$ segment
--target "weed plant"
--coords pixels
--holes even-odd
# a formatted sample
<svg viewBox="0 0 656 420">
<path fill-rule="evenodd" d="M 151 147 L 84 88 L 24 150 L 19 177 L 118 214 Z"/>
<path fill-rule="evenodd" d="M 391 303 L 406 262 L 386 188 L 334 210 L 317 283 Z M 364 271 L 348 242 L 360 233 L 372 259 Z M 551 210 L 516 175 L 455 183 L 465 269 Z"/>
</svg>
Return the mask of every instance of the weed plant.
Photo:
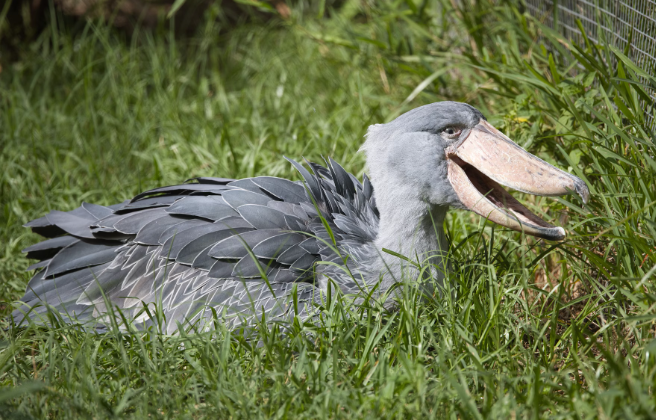
<svg viewBox="0 0 656 420">
<path fill-rule="evenodd" d="M 412 107 L 440 100 L 466 101 L 482 110 L 494 125 L 534 154 L 585 179 L 593 196 L 585 208 L 577 198 L 520 197 L 536 214 L 568 229 L 566 243 L 547 243 L 490 225 L 471 213 L 451 212 L 446 222 L 452 267 L 444 293 L 431 299 L 420 298 L 415 288 L 405 287 L 396 312 L 388 312 L 369 299 L 356 306 L 335 293 L 321 305 L 319 318 L 310 323 L 295 322 L 283 333 L 279 326 L 262 323 L 253 341 L 216 323 L 210 332 L 188 330 L 171 337 L 152 331 L 118 331 L 96 334 L 56 322 L 50 327 L 13 328 L 4 321 L 0 333 L 0 418 L 468 418 L 656 418 L 654 341 L 656 199 L 653 95 L 656 79 L 604 42 L 575 45 L 527 15 L 515 1 L 410 1 L 346 2 L 340 7 L 295 8 L 290 19 L 223 30 L 217 20 L 208 18 L 193 39 L 176 40 L 170 27 L 125 37 L 96 22 L 75 29 L 53 18 L 47 32 L 26 48 L 18 62 L 4 64 L 0 79 L 0 188 L 1 206 L 0 298 L 5 316 L 30 279 L 20 250 L 38 239 L 20 226 L 52 209 L 71 210 L 84 201 L 112 205 L 149 188 L 203 175 L 239 178 L 263 174 L 298 178 L 282 155 L 316 160 L 327 154 L 361 176 L 364 157 L 357 152 L 368 124 L 387 121 Z"/>
</svg>

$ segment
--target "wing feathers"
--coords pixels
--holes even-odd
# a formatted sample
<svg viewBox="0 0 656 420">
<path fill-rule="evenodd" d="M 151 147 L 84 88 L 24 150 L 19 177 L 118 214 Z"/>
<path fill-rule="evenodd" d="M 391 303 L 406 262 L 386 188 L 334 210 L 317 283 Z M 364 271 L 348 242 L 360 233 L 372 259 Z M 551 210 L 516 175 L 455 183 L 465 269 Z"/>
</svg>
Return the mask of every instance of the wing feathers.
<svg viewBox="0 0 656 420">
<path fill-rule="evenodd" d="M 137 234 L 142 228 L 153 220 L 166 216 L 166 211 L 162 208 L 156 208 L 152 209 L 149 209 L 138 212 L 128 214 L 128 216 L 122 218 L 113 225 L 113 228 L 122 233 L 129 234 Z"/>
<path fill-rule="evenodd" d="M 142 227 L 137 234 L 134 240 L 134 242 L 144 245 L 160 245 L 159 240 L 160 236 L 171 227 L 178 225 L 189 219 L 172 216 L 167 214 L 167 215 L 151 221 Z"/>
<path fill-rule="evenodd" d="M 243 279 L 252 278 L 261 278 L 261 274 L 260 270 L 265 273 L 270 273 L 275 267 L 271 265 L 271 261 L 266 259 L 256 258 L 258 259 L 253 259 L 251 255 L 246 255 L 238 261 L 238 263 L 234 265 L 233 270 L 230 277 L 234 277 Z"/>
<path fill-rule="evenodd" d="M 295 244 L 288 248 L 277 257 L 276 261 L 282 264 L 291 265 L 297 260 L 301 257 L 308 253 L 305 249 L 301 248 L 300 244 Z"/>
<path fill-rule="evenodd" d="M 252 230 L 248 228 L 224 229 L 218 225 L 217 229 L 208 233 L 200 234 L 184 245 L 177 255 L 176 260 L 183 264 L 192 265 L 203 250 L 220 241 L 236 234 Z"/>
<path fill-rule="evenodd" d="M 71 236 L 63 236 L 47 240 L 36 244 L 22 250 L 23 253 L 27 253 L 27 258 L 34 259 L 44 259 L 53 257 L 59 250 L 80 240 Z"/>
<path fill-rule="evenodd" d="M 248 204 L 250 205 L 244 205 L 238 208 L 239 214 L 247 221 L 257 229 L 289 229 L 285 220 L 285 214 L 272 208 L 265 206 Z"/>
<path fill-rule="evenodd" d="M 235 210 L 239 208 L 240 206 L 248 204 L 254 204 L 266 206 L 272 199 L 268 196 L 264 194 L 256 193 L 251 191 L 238 189 L 226 191 L 222 194 L 223 199 Z"/>
<path fill-rule="evenodd" d="M 52 260 L 48 266 L 44 275 L 46 278 L 69 271 L 81 268 L 102 264 L 113 260 L 115 256 L 115 251 L 116 247 L 112 245 L 82 241 L 78 241 L 61 250 Z"/>
<path fill-rule="evenodd" d="M 224 184 L 206 183 L 200 183 L 196 184 L 186 184 L 162 187 L 147 191 L 137 195 L 131 200 L 134 202 L 139 200 L 144 197 L 160 194 L 168 194 L 183 195 L 191 193 L 197 193 L 218 194 L 227 189 Z"/>
<path fill-rule="evenodd" d="M 238 216 L 237 212 L 231 207 L 220 197 L 190 196 L 178 201 L 166 209 L 168 213 L 172 214 L 198 217 L 215 221 L 234 216 Z"/>
<path fill-rule="evenodd" d="M 284 233 L 266 239 L 256 245 L 253 249 L 253 253 L 258 257 L 270 259 L 275 259 L 291 247 L 303 241 L 306 237 L 302 235 L 294 233 Z"/>
<path fill-rule="evenodd" d="M 46 216 L 49 222 L 71 235 L 81 238 L 94 239 L 94 237 L 91 232 L 90 226 L 97 220 L 91 218 L 90 214 L 88 219 L 70 213 L 54 210 Z"/>
<path fill-rule="evenodd" d="M 111 208 L 99 205 L 83 202 L 82 207 L 96 220 L 98 220 L 113 214 L 113 210 Z"/>
<path fill-rule="evenodd" d="M 251 249 L 264 240 L 279 234 L 279 230 L 273 229 L 263 229 L 261 230 L 255 230 L 228 238 L 218 243 L 209 251 L 208 255 L 214 258 L 223 259 L 230 259 L 241 258 L 249 254 L 249 249 Z"/>
<path fill-rule="evenodd" d="M 44 300 L 87 320 L 106 313 L 105 296 L 115 305 L 136 315 L 144 304 L 160 302 L 168 320 L 167 331 L 174 331 L 176 322 L 207 319 L 212 315 L 202 305 L 211 304 L 218 312 L 241 317 L 229 322 L 236 324 L 266 310 L 271 316 L 282 316 L 289 308 L 280 298 L 290 295 L 292 282 L 314 282 L 314 271 L 330 276 L 342 287 L 356 287 L 353 279 L 340 278 L 343 270 L 327 265 L 313 265 L 321 259 L 347 265 L 324 241 L 333 244 L 325 224 L 331 229 L 339 252 L 356 256 L 348 262 L 349 266 L 366 260 L 378 227 L 378 216 L 371 183 L 365 175 L 361 183 L 330 158 L 324 167 L 308 161 L 311 171 L 294 161 L 290 161 L 304 179 L 302 183 L 274 177 L 257 177 L 239 180 L 205 177 L 195 179 L 195 183 L 169 186 L 146 191 L 123 203 L 111 206 L 102 206 L 86 203 L 71 212 L 54 212 L 25 225 L 41 235 L 54 238 L 24 249 L 28 257 L 40 260 L 29 269 L 43 269 L 33 276 L 23 300 L 31 307 Z M 310 300 L 316 289 L 311 284 L 299 283 L 299 299 Z M 148 325 L 145 315 L 139 315 L 139 322 Z M 45 313 L 46 308 L 37 308 L 34 313 Z M 269 284 L 261 277 L 264 272 Z M 356 267 L 357 272 L 367 271 Z"/>
<path fill-rule="evenodd" d="M 261 177 L 252 178 L 252 182 L 258 186 L 263 190 L 283 201 L 297 204 L 301 202 L 307 201 L 304 187 L 294 182 L 280 178 L 263 176 Z"/>
</svg>

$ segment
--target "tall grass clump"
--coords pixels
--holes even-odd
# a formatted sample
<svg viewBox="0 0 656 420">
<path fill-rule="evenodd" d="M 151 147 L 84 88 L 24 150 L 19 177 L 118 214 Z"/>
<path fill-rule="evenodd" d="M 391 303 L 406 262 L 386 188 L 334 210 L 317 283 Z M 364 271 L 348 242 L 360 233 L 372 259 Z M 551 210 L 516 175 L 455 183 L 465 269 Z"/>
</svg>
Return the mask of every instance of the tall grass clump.
<svg viewBox="0 0 656 420">
<path fill-rule="evenodd" d="M 215 323 L 211 332 L 188 330 L 171 337 L 148 331 L 117 331 L 94 335 L 63 324 L 2 329 L 0 340 L 0 418 L 160 417 L 181 418 L 654 418 L 656 262 L 656 202 L 653 97 L 656 79 L 605 42 L 574 44 L 524 13 L 518 1 L 469 0 L 459 1 L 351 2 L 302 12 L 300 3 L 290 20 L 224 30 L 209 18 L 193 39 L 175 39 L 168 30 L 137 34 L 127 40 L 99 23 L 73 29 L 53 21 L 48 31 L 0 74 L 1 212 L 0 300 L 6 301 L 3 315 L 22 292 L 28 278 L 20 250 L 37 239 L 19 226 L 51 209 L 70 210 L 84 200 L 111 205 L 148 188 L 200 175 L 242 177 L 264 174 L 296 177 L 280 155 L 317 159 L 328 154 L 357 174 L 363 173 L 363 157 L 356 153 L 367 125 L 388 120 L 415 106 L 439 100 L 466 101 L 479 108 L 497 128 L 535 155 L 584 179 L 591 188 L 591 201 L 585 206 L 576 198 L 520 197 L 535 213 L 569 230 L 566 243 L 549 243 L 489 225 L 471 214 L 453 211 L 446 220 L 452 266 L 444 293 L 433 298 L 420 297 L 416 289 L 404 287 L 397 311 L 391 313 L 365 298 L 358 306 L 335 294 L 324 301 L 314 322 L 284 327 L 260 325 L 256 340 Z"/>
</svg>

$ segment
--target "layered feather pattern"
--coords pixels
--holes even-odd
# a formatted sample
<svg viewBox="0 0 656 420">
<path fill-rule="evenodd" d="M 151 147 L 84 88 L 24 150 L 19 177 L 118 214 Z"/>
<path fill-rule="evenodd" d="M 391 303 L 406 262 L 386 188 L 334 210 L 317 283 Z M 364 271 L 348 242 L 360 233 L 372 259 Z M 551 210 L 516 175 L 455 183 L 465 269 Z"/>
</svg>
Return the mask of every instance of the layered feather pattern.
<svg viewBox="0 0 656 420">
<path fill-rule="evenodd" d="M 59 312 L 65 321 L 83 323 L 105 319 L 113 306 L 138 325 L 147 326 L 151 321 L 143 305 L 158 303 L 165 316 L 167 332 L 173 333 L 179 324 L 211 319 L 213 310 L 231 325 L 247 323 L 265 312 L 268 320 L 290 316 L 292 293 L 302 304 L 316 302 L 329 280 L 348 293 L 365 286 L 358 280 L 369 276 L 368 268 L 375 255 L 373 244 L 378 230 L 378 215 L 371 184 L 365 174 L 362 183 L 331 159 L 323 166 L 308 161 L 309 170 L 297 162 L 290 160 L 304 180 L 299 182 L 273 177 L 257 177 L 239 180 L 205 177 L 196 178 L 187 183 L 150 190 L 120 204 L 106 207 L 87 203 L 70 212 L 54 211 L 25 225 L 47 239 L 24 250 L 29 258 L 40 260 L 30 268 L 37 270 L 28 285 L 22 304 L 12 315 L 17 323 L 28 317 L 37 320 L 50 308 Z M 297 305 L 301 316 L 307 316 L 309 306 Z M 317 264 L 320 260 L 336 264 Z"/>
</svg>

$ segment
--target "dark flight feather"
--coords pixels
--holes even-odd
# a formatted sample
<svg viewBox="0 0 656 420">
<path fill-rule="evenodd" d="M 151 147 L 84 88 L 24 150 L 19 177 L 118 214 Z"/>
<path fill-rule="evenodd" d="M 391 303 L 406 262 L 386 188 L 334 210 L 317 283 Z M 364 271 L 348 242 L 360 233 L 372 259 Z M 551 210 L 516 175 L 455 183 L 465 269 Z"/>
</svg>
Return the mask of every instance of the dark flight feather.
<svg viewBox="0 0 656 420">
<path fill-rule="evenodd" d="M 166 209 L 167 213 L 178 215 L 198 217 L 208 219 L 214 221 L 220 220 L 229 217 L 237 216 L 239 214 L 220 197 L 216 196 L 203 197 L 205 196 L 189 196 L 181 199 Z"/>
<path fill-rule="evenodd" d="M 137 201 L 133 201 L 127 204 L 121 208 L 115 211 L 115 214 L 121 214 L 144 209 L 158 207 L 167 207 L 171 205 L 178 200 L 184 197 L 180 195 L 173 196 L 159 196 L 148 198 L 142 199 Z"/>
<path fill-rule="evenodd" d="M 223 184 L 215 184 L 200 183 L 196 184 L 186 184 L 162 187 L 147 191 L 139 194 L 132 199 L 133 203 L 147 196 L 162 195 L 186 195 L 192 193 L 221 194 L 221 192 L 227 189 Z"/>
<path fill-rule="evenodd" d="M 96 221 L 96 219 L 84 218 L 74 215 L 70 212 L 62 212 L 54 210 L 50 212 L 47 216 L 49 222 L 71 235 L 81 238 L 94 239 L 90 227 L 92 223 Z"/>
<path fill-rule="evenodd" d="M 23 253 L 27 253 L 26 257 L 32 259 L 47 259 L 51 258 L 61 249 L 74 243 L 80 240 L 71 236 L 61 236 L 38 243 L 22 250 Z"/>
<path fill-rule="evenodd" d="M 194 178 L 187 180 L 187 182 L 192 181 L 196 181 L 201 184 L 210 184 L 225 185 L 236 180 L 232 179 L 225 178 L 209 177 L 196 177 L 198 178 Z"/>
</svg>

